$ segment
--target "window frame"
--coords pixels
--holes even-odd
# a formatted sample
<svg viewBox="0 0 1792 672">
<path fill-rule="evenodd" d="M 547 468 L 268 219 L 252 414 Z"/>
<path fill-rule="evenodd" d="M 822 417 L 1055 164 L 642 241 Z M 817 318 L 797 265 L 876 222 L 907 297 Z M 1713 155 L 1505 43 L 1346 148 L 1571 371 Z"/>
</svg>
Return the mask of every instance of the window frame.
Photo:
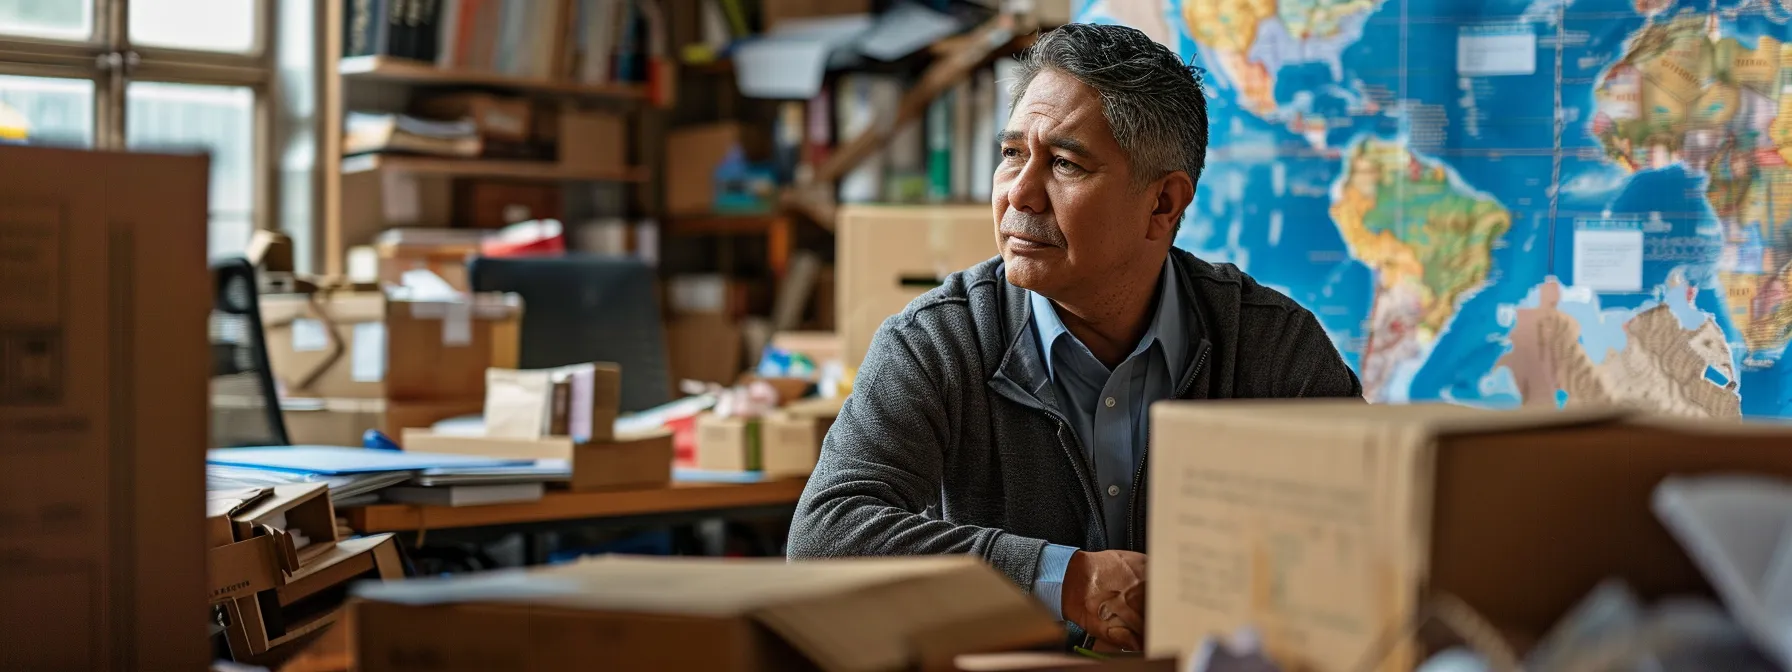
<svg viewBox="0 0 1792 672">
<path fill-rule="evenodd" d="M 134 0 L 88 0 L 93 13 L 93 33 L 85 40 L 65 40 L 0 34 L 0 74 L 87 80 L 93 82 L 93 150 L 126 151 L 127 84 L 141 82 L 245 87 L 253 96 L 251 151 L 256 168 L 251 180 L 252 223 L 256 230 L 278 230 L 278 162 L 274 160 L 277 117 L 276 55 L 279 51 L 276 0 L 242 0 L 255 4 L 253 49 L 243 53 L 210 52 L 162 46 L 133 46 L 128 35 L 129 17 Z"/>
</svg>

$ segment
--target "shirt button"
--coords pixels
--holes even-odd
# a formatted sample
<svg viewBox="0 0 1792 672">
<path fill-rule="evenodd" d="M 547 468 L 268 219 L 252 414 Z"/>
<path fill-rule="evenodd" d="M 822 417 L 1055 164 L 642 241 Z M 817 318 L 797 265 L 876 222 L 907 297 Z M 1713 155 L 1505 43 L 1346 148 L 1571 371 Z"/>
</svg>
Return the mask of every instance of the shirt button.
<svg viewBox="0 0 1792 672">
<path fill-rule="evenodd" d="M 1107 489 L 1107 493 L 1110 497 L 1117 496 L 1120 492 L 1120 488 L 1116 485 L 1110 485 Z"/>
<path fill-rule="evenodd" d="M 1107 397 L 1105 400 L 1105 405 L 1109 408 L 1113 408 L 1116 404 L 1115 398 L 1111 397 Z"/>
</svg>

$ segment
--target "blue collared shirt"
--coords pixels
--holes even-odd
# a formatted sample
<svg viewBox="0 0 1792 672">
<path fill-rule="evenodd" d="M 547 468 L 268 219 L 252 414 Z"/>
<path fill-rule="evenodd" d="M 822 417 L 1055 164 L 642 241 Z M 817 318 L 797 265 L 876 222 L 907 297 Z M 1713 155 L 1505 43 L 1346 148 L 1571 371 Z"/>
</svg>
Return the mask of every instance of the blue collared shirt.
<svg viewBox="0 0 1792 672">
<path fill-rule="evenodd" d="M 1094 478 L 1110 548 L 1124 548 L 1127 542 L 1129 504 L 1136 473 L 1142 462 L 1148 438 L 1148 407 L 1153 402 L 1172 397 L 1176 375 L 1186 367 L 1189 350 L 1183 327 L 1187 312 L 1170 261 L 1166 259 L 1160 278 L 1159 299 L 1149 328 L 1127 358 L 1111 371 L 1065 327 L 1049 299 L 1029 291 L 1033 324 L 1045 367 L 1054 388 L 1058 411 L 1068 420 Z M 1049 544 L 1042 552 L 1032 592 L 1061 619 L 1062 582 L 1075 547 Z"/>
</svg>

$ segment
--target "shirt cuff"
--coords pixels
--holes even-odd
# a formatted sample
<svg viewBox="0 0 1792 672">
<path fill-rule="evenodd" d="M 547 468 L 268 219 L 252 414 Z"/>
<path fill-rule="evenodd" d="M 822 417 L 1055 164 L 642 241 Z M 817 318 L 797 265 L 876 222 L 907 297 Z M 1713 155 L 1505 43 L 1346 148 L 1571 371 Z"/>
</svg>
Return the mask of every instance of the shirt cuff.
<svg viewBox="0 0 1792 672">
<path fill-rule="evenodd" d="M 1080 549 L 1068 546 L 1053 544 L 1047 544 L 1042 548 L 1033 585 L 1033 594 L 1043 603 L 1056 619 L 1063 620 L 1062 605 L 1063 583 L 1071 557 Z"/>
</svg>

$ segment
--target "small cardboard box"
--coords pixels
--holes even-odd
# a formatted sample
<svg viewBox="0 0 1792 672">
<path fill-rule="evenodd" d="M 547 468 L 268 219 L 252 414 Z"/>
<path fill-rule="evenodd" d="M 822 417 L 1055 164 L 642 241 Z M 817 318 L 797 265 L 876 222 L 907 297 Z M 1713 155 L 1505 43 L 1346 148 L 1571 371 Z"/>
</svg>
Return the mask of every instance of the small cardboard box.
<svg viewBox="0 0 1792 672">
<path fill-rule="evenodd" d="M 576 443 L 569 436 L 528 439 L 446 435 L 422 430 L 406 430 L 403 436 L 403 448 L 410 451 L 526 459 L 569 459 L 572 472 L 570 487 L 575 490 L 616 489 L 664 486 L 672 480 L 673 443 L 670 431 L 618 436 L 609 441 Z"/>
<path fill-rule="evenodd" d="M 279 587 L 283 583 L 284 573 L 297 568 L 283 566 L 282 552 L 276 537 L 265 535 L 208 549 L 206 566 L 209 585 L 209 601 L 213 604 L 223 603 Z"/>
<path fill-rule="evenodd" d="M 482 415 L 484 399 L 463 399 L 439 401 L 395 401 L 387 402 L 382 430 L 389 436 L 396 438 L 401 437 L 405 429 L 428 429 L 438 422 L 452 418 Z"/>
<path fill-rule="evenodd" d="M 979 559 L 956 556 L 861 559 L 787 563 L 784 559 L 630 558 L 609 556 L 504 576 L 504 581 L 519 588 L 512 596 L 489 595 L 477 602 L 456 603 L 457 584 L 475 585 L 487 577 L 407 581 L 358 587 L 352 628 L 363 672 L 466 671 L 496 669 L 543 671 L 564 669 L 566 661 L 602 660 L 605 668 L 623 670 L 712 670 L 730 672 L 799 670 L 858 671 L 948 668 L 955 655 L 1062 643 L 1063 631 L 1037 602 Z M 553 599 L 526 589 L 535 585 L 560 587 Z"/>
<path fill-rule="evenodd" d="M 226 602 L 226 639 L 233 657 L 240 659 L 258 655 L 334 624 L 338 620 L 351 583 L 366 580 L 393 580 L 402 578 L 404 574 L 396 543 L 388 533 L 342 541 L 297 571 L 282 586 Z"/>
<path fill-rule="evenodd" d="M 380 429 L 385 423 L 386 402 L 381 399 L 325 399 L 292 398 L 282 401 L 282 409 L 289 440 L 292 445 L 361 446 L 365 432 L 370 429 Z"/>
<path fill-rule="evenodd" d="M 992 211 L 986 206 L 852 206 L 841 207 L 836 242 L 836 328 L 842 343 L 842 364 L 855 369 L 865 356 L 875 332 L 885 319 L 902 311 L 915 298 L 937 286 L 944 277 L 997 255 Z"/>
<path fill-rule="evenodd" d="M 1602 409 L 1487 411 L 1440 404 L 1387 406 L 1346 402 L 1166 402 L 1152 406 L 1147 650 L 1154 655 L 1189 655 L 1202 637 L 1252 626 L 1284 669 L 1356 670 L 1378 638 L 1398 636 L 1428 597 L 1444 593 L 1460 600 L 1502 631 L 1533 642 L 1602 580 L 1619 577 L 1647 598 L 1709 591 L 1702 576 L 1650 509 L 1651 493 L 1665 477 L 1729 471 L 1792 478 L 1792 427 L 1723 421 L 1664 421 Z M 1410 670 L 1423 651 L 1404 641 L 1375 670 Z"/>
<path fill-rule="evenodd" d="M 699 416 L 696 424 L 697 442 L 694 466 L 699 469 L 717 471 L 759 471 L 762 466 L 762 421 L 757 418 L 723 417 L 706 413 Z"/>
<path fill-rule="evenodd" d="M 263 297 L 261 306 L 270 364 L 286 395 L 303 397 L 408 400 L 484 399 L 485 370 L 490 367 L 514 367 L 518 354 L 521 306 L 520 297 L 504 294 L 476 294 L 468 301 L 442 302 L 391 299 L 379 292 L 347 292 L 328 295 L 275 295 Z"/>
<path fill-rule="evenodd" d="M 293 564 L 302 566 L 321 553 L 327 552 L 338 540 L 334 509 L 328 493 L 327 483 L 312 483 L 275 486 L 271 495 L 231 515 L 236 539 L 244 540 L 263 535 L 274 535 L 283 549 L 297 560 Z"/>
<path fill-rule="evenodd" d="M 627 122 L 624 117 L 611 113 L 562 109 L 558 116 L 559 132 L 557 143 L 560 164 L 564 167 L 578 169 L 621 169 L 627 165 Z"/>
<path fill-rule="evenodd" d="M 817 462 L 822 442 L 838 414 L 843 399 L 817 399 L 797 402 L 773 414 L 762 423 L 762 470 L 767 478 L 808 476 Z"/>
<path fill-rule="evenodd" d="M 621 368 L 612 363 L 588 363 L 547 369 L 530 370 L 488 369 L 486 401 L 484 409 L 485 434 L 490 437 L 531 439 L 562 435 L 593 442 L 609 441 L 614 435 L 614 424 L 619 412 L 621 388 Z"/>
</svg>

